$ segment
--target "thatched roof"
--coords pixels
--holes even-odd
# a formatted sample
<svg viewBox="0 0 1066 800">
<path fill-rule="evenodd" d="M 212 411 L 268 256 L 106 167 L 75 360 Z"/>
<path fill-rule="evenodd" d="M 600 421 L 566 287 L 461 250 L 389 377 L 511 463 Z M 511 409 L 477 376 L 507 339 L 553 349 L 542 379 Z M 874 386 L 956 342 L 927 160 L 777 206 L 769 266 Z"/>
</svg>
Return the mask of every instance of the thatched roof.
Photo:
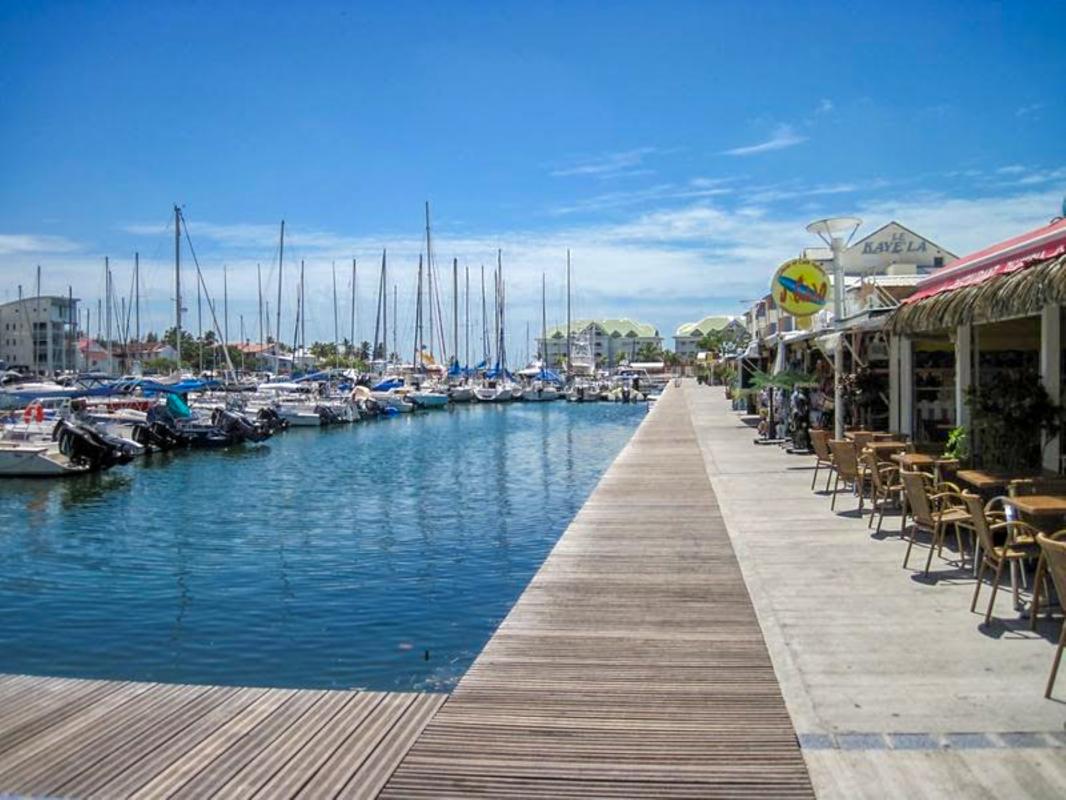
<svg viewBox="0 0 1066 800">
<path fill-rule="evenodd" d="M 912 334 L 953 328 L 964 324 L 989 322 L 1012 317 L 1039 313 L 1045 305 L 1056 303 L 1066 303 L 1066 256 L 1059 256 L 1012 273 L 993 277 L 977 284 L 948 291 L 911 303 L 906 303 L 894 311 L 885 328 L 894 334 Z"/>
</svg>

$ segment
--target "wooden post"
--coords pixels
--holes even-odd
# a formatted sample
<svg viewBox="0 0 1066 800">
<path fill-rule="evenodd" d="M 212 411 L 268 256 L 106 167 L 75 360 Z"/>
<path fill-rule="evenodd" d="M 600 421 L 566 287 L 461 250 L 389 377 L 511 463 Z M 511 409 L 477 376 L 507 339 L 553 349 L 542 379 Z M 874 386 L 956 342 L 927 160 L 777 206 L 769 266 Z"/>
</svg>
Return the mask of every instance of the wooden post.
<svg viewBox="0 0 1066 800">
<path fill-rule="evenodd" d="M 1061 356 L 1062 348 L 1061 325 L 1061 306 L 1057 304 L 1049 304 L 1043 308 L 1041 315 L 1041 331 L 1040 368 L 1041 380 L 1053 403 L 1057 404 L 1061 403 Z M 1043 453 L 1043 468 L 1059 473 L 1061 467 L 1061 441 L 1059 436 L 1045 442 Z"/>
<path fill-rule="evenodd" d="M 913 437 L 915 433 L 915 425 L 913 415 L 914 390 L 913 385 L 913 345 L 910 337 L 900 336 L 899 341 L 899 431 Z"/>
<path fill-rule="evenodd" d="M 974 376 L 973 371 L 974 352 L 973 341 L 973 324 L 963 324 L 956 329 L 955 344 L 955 426 L 969 427 L 969 411 L 965 401 L 967 391 L 973 383 Z"/>
</svg>

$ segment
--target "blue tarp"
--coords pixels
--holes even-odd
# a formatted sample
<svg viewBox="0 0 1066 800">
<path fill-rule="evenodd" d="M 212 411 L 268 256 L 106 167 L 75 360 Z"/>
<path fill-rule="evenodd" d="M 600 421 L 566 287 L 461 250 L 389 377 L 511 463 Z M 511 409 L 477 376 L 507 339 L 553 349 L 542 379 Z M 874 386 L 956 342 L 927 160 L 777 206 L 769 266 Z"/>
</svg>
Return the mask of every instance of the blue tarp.
<svg viewBox="0 0 1066 800">
<path fill-rule="evenodd" d="M 167 409 L 176 417 L 183 418 L 187 418 L 191 416 L 191 412 L 189 408 L 177 394 L 168 394 L 166 401 Z"/>
<path fill-rule="evenodd" d="M 556 373 L 550 369 L 542 368 L 536 377 L 542 381 L 557 383 L 562 383 L 561 377 Z"/>
<path fill-rule="evenodd" d="M 385 380 L 372 387 L 372 391 L 382 391 L 380 392 L 388 391 L 395 388 L 399 388 L 404 385 L 403 381 L 398 379 L 392 378 Z"/>
<path fill-rule="evenodd" d="M 504 368 L 497 367 L 487 371 L 486 370 L 485 377 L 489 379 L 496 379 L 502 377 L 513 380 L 514 375 Z"/>
</svg>

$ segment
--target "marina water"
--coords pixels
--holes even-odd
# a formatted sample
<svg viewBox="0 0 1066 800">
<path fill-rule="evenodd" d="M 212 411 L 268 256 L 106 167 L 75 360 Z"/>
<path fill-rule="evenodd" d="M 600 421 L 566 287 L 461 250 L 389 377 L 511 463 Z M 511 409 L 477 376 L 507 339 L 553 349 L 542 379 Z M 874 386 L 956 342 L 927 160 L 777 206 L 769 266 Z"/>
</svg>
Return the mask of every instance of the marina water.
<svg viewBox="0 0 1066 800">
<path fill-rule="evenodd" d="M 645 405 L 546 403 L 468 406 L 339 428 L 293 430 L 256 447 L 160 454 L 109 472 L 55 481 L 8 480 L 0 488 L 0 672 L 172 682 L 302 687 L 449 690 L 469 666 L 646 412 Z"/>
</svg>

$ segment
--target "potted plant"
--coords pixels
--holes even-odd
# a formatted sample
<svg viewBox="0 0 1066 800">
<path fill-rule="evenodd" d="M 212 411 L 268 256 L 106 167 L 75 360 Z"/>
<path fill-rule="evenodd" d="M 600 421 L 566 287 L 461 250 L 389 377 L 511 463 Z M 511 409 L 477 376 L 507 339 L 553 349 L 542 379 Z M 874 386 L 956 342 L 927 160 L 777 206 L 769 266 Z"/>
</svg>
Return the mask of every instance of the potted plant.
<svg viewBox="0 0 1066 800">
<path fill-rule="evenodd" d="M 971 387 L 967 392 L 966 401 L 971 413 L 971 426 L 977 441 L 981 461 L 984 467 L 1009 473 L 1029 471 L 1039 468 L 1045 440 L 1058 435 L 1062 426 L 1063 409 L 1052 401 L 1041 381 L 1039 375 L 1031 370 L 1005 370 L 994 373 L 983 385 Z"/>
</svg>

